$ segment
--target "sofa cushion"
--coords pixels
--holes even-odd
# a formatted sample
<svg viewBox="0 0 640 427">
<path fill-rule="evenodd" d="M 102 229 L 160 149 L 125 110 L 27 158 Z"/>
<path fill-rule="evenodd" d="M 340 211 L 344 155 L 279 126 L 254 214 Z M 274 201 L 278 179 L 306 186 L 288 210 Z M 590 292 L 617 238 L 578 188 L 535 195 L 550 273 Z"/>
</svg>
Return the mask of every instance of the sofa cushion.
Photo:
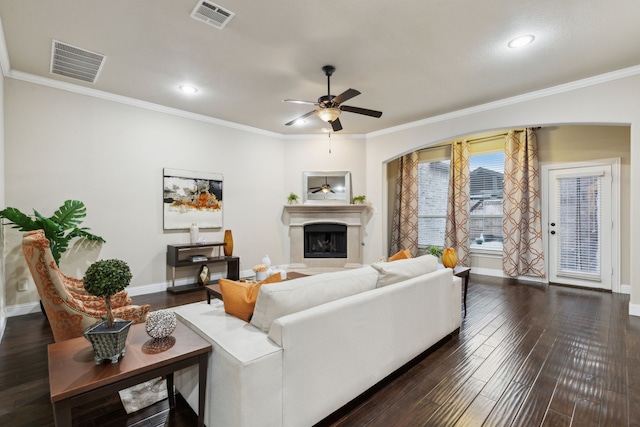
<svg viewBox="0 0 640 427">
<path fill-rule="evenodd" d="M 437 269 L 437 258 L 430 254 L 414 258 L 397 260 L 392 262 L 380 262 L 372 264 L 372 267 L 378 272 L 379 276 L 377 283 L 377 287 L 387 286 L 402 281 L 421 275 L 433 272 Z"/>
<path fill-rule="evenodd" d="M 395 255 L 390 256 L 388 260 L 389 262 L 403 259 L 407 259 L 412 258 L 411 254 L 409 249 L 403 249 L 394 254 Z"/>
<path fill-rule="evenodd" d="M 264 284 L 273 283 L 281 281 L 281 276 L 278 272 L 259 282 L 243 282 L 230 280 L 223 278 L 219 279 L 219 283 L 223 300 L 225 312 L 248 322 L 253 314 L 254 308 L 260 287 Z"/>
<path fill-rule="evenodd" d="M 318 305 L 375 288 L 378 278 L 378 274 L 371 266 L 357 269 L 320 274 L 277 283 L 260 288 L 253 316 L 250 323 L 268 333 L 274 320 L 285 315 L 297 312 Z"/>
</svg>

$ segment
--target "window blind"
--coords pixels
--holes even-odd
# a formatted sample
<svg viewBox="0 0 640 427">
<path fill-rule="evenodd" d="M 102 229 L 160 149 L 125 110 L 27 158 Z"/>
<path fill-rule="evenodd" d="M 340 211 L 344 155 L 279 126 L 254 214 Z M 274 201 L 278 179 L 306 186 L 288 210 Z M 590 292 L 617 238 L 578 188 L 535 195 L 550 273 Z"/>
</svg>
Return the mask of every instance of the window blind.
<svg viewBox="0 0 640 427">
<path fill-rule="evenodd" d="M 557 214 L 558 222 L 557 233 L 558 237 L 558 275 L 562 275 L 594 280 L 600 280 L 601 273 L 600 250 L 601 210 L 600 199 L 602 184 L 602 176 L 582 176 L 558 178 L 558 210 Z"/>
</svg>

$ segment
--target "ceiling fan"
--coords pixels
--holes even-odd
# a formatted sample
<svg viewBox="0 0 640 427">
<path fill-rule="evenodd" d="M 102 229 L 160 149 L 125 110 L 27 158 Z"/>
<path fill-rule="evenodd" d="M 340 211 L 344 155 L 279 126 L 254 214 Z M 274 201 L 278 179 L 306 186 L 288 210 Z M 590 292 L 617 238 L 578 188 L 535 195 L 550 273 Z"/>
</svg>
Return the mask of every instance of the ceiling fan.
<svg viewBox="0 0 640 427">
<path fill-rule="evenodd" d="M 314 105 L 318 108 L 303 115 L 285 124 L 287 126 L 291 125 L 297 121 L 315 114 L 321 119 L 331 124 L 333 132 L 342 131 L 342 126 L 340 122 L 339 116 L 342 111 L 365 115 L 378 118 L 382 115 L 381 111 L 372 110 L 344 105 L 342 103 L 360 94 L 360 92 L 354 89 L 349 89 L 337 96 L 331 95 L 330 84 L 330 78 L 336 67 L 329 65 L 325 65 L 322 69 L 327 78 L 327 94 L 318 98 L 317 102 L 288 99 L 283 100 L 283 102 L 288 102 Z"/>
<path fill-rule="evenodd" d="M 319 187 L 315 187 L 309 188 L 309 191 L 314 194 L 319 192 L 321 191 L 324 193 L 334 193 L 336 192 L 331 189 L 331 186 L 332 185 L 328 184 L 328 179 L 329 178 L 325 177 L 325 183 L 323 184 Z"/>
</svg>

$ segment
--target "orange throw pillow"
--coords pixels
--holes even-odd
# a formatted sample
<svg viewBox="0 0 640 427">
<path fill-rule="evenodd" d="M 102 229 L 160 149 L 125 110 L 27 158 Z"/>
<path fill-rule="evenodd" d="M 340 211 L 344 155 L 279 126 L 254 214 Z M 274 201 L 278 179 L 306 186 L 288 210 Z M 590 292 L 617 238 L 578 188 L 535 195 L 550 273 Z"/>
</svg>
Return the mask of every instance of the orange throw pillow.
<svg viewBox="0 0 640 427">
<path fill-rule="evenodd" d="M 230 280 L 223 278 L 219 279 L 219 281 L 225 312 L 243 320 L 249 322 L 254 310 L 260 286 L 264 284 L 279 282 L 281 281 L 280 272 L 272 275 L 260 282 L 242 282 Z"/>
<path fill-rule="evenodd" d="M 399 251 L 388 259 L 389 262 L 402 259 L 407 259 L 412 258 L 411 254 L 409 249 L 405 249 Z"/>
</svg>

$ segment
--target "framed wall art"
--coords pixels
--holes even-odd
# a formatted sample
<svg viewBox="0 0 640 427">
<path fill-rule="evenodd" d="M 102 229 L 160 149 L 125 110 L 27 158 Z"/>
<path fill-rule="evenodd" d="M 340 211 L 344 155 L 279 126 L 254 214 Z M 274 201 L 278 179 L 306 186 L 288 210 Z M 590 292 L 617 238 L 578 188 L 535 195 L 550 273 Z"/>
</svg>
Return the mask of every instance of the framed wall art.
<svg viewBox="0 0 640 427">
<path fill-rule="evenodd" d="M 303 172 L 304 202 L 306 204 L 331 202 L 336 203 L 351 203 L 351 174 L 347 171 L 307 171 Z"/>
<path fill-rule="evenodd" d="M 223 178 L 222 174 L 163 168 L 163 226 L 165 230 L 189 229 L 192 224 L 197 224 L 200 229 L 207 228 L 223 228 Z"/>
</svg>

